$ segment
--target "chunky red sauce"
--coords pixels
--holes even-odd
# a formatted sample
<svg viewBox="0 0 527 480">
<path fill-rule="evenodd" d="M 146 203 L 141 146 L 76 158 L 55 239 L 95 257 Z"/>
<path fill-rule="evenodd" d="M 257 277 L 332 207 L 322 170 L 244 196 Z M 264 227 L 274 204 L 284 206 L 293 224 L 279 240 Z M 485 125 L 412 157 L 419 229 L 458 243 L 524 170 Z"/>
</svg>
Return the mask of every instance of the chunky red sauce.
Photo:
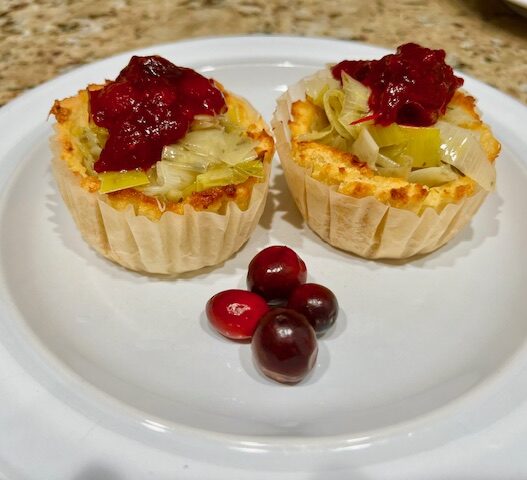
<svg viewBox="0 0 527 480">
<path fill-rule="evenodd" d="M 227 107 L 221 91 L 214 86 L 213 82 L 191 69 L 176 66 L 160 56 L 149 56 L 143 57 L 133 56 L 128 64 L 120 73 L 116 80 L 108 83 L 100 90 L 90 91 L 90 115 L 96 125 L 108 129 L 109 137 L 94 167 L 96 172 L 128 170 L 139 168 L 147 169 L 160 159 L 163 147 L 176 142 L 186 134 L 195 115 L 203 114 L 212 115 L 221 113 Z"/>
<path fill-rule="evenodd" d="M 392 123 L 415 126 L 429 126 L 434 124 L 440 115 L 445 113 L 446 108 L 456 89 L 463 85 L 463 79 L 455 76 L 451 67 L 445 63 L 445 51 L 428 49 L 413 43 L 408 43 L 398 47 L 397 52 L 372 61 L 343 61 L 331 68 L 334 78 L 341 80 L 342 71 L 371 89 L 369 104 L 375 123 L 387 126 Z"/>
</svg>

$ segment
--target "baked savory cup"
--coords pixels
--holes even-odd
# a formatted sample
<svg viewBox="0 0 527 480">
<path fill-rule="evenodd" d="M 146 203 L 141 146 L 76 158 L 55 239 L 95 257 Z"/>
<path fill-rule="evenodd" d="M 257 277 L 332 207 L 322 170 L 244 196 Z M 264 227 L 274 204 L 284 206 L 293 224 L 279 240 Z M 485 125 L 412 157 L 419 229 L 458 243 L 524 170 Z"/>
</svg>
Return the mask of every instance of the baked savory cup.
<svg viewBox="0 0 527 480">
<path fill-rule="evenodd" d="M 247 101 L 228 92 L 220 84 L 186 68 L 178 67 L 161 57 L 133 57 L 116 79 L 101 85 L 90 85 L 75 96 L 55 101 L 51 111 L 57 122 L 52 144 L 55 155 L 52 161 L 52 169 L 61 194 L 86 242 L 104 256 L 125 267 L 136 271 L 172 275 L 221 263 L 237 251 L 249 237 L 259 220 L 265 205 L 274 143 L 262 118 Z"/>
<path fill-rule="evenodd" d="M 290 191 L 307 224 L 324 240 L 334 246 L 366 258 L 404 258 L 433 251 L 446 243 L 468 223 L 495 184 L 495 161 L 501 146 L 480 118 L 475 106 L 475 99 L 459 88 L 463 83 L 444 62 L 444 50 L 431 50 L 412 43 L 400 46 L 396 53 L 374 61 L 343 61 L 293 85 L 279 99 L 272 123 L 280 159 Z"/>
</svg>

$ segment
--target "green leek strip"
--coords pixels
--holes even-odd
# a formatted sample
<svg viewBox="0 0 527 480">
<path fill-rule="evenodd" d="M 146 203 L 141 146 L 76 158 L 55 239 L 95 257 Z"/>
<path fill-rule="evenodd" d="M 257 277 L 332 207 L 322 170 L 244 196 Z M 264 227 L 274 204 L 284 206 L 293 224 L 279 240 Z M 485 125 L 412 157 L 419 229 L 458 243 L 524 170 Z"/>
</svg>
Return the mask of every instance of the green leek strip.
<svg viewBox="0 0 527 480">
<path fill-rule="evenodd" d="M 185 198 L 193 193 L 197 191 L 197 187 L 196 182 L 194 182 L 182 190 L 182 197 Z"/>
<path fill-rule="evenodd" d="M 206 172 L 197 176 L 196 179 L 196 191 L 202 191 L 211 188 L 241 183 L 247 180 L 248 176 L 234 169 L 227 166 L 220 166 L 222 167 L 212 168 Z"/>
<path fill-rule="evenodd" d="M 248 138 L 243 139 L 232 139 L 226 142 L 224 149 L 221 153 L 220 157 L 221 161 L 229 165 L 234 166 L 240 163 L 256 160 L 257 156 L 255 149 L 257 146 L 257 142 Z"/>
<path fill-rule="evenodd" d="M 387 126 L 374 125 L 370 125 L 367 127 L 371 135 L 380 148 L 389 146 L 398 145 L 405 143 L 407 139 L 403 131 L 400 126 L 395 123 Z"/>
<path fill-rule="evenodd" d="M 175 189 L 170 189 L 164 193 L 164 195 L 168 200 L 177 201 L 183 198 L 183 192 L 179 190 Z"/>
<path fill-rule="evenodd" d="M 348 138 L 356 139 L 360 133 L 363 129 L 363 125 L 353 123 L 363 117 L 362 112 L 352 111 L 348 112 L 340 115 L 338 120 L 340 124 L 348 133 Z"/>
<path fill-rule="evenodd" d="M 191 127 L 192 130 L 199 130 L 213 128 L 218 128 L 220 124 L 220 118 L 216 116 L 206 115 L 196 115 L 193 120 Z"/>
<path fill-rule="evenodd" d="M 87 126 L 76 126 L 72 128 L 72 141 L 79 151 L 80 151 L 83 165 L 91 175 L 97 175 L 93 168 L 94 164 L 99 157 L 108 137 L 108 131 L 105 129 L 90 122 Z"/>
<path fill-rule="evenodd" d="M 422 168 L 435 166 L 439 166 L 441 158 L 440 153 L 440 145 L 441 145 L 439 129 L 434 127 L 417 127 L 401 126 L 396 124 L 392 124 L 386 127 L 375 125 L 371 125 L 367 127 L 372 137 L 381 148 L 398 146 L 400 148 L 404 145 L 404 155 L 409 155 L 412 159 L 412 167 L 417 168 Z"/>
<path fill-rule="evenodd" d="M 202 130 L 192 131 L 186 134 L 176 145 L 181 147 L 197 155 L 205 157 L 217 157 L 219 153 L 223 150 L 225 141 L 224 137 L 225 133 L 221 130 L 217 129 L 208 129 Z"/>
<path fill-rule="evenodd" d="M 334 130 L 331 126 L 329 126 L 323 130 L 310 132 L 303 134 L 299 135 L 297 138 L 298 141 L 303 142 L 315 141 L 320 140 L 332 134 Z"/>
<path fill-rule="evenodd" d="M 392 159 L 393 158 L 382 153 L 379 153 L 376 159 L 376 162 L 377 166 L 381 167 L 390 168 L 396 168 L 400 167 L 400 164 L 396 161 Z M 411 162 L 410 160 L 410 164 L 411 166 Z"/>
<path fill-rule="evenodd" d="M 210 165 L 222 162 L 232 165 L 239 163 L 256 159 L 257 157 L 255 150 L 257 142 L 247 137 L 234 133 L 229 133 L 216 129 L 205 129 L 188 133 L 181 141 L 176 144 L 165 146 L 162 155 L 162 160 L 172 161 L 177 163 L 189 170 L 193 170 L 202 173 L 207 170 Z"/>
<path fill-rule="evenodd" d="M 437 167 L 432 167 L 414 170 L 408 175 L 408 182 L 417 183 L 431 187 L 439 186 L 457 179 L 458 176 L 449 165 L 444 165 Z"/>
<path fill-rule="evenodd" d="M 380 156 L 386 157 L 392 161 L 399 164 L 407 164 L 409 159 L 410 167 L 412 164 L 412 160 L 409 156 L 405 154 L 406 148 L 406 143 L 401 144 L 388 146 L 380 148 Z"/>
<path fill-rule="evenodd" d="M 178 199 L 182 194 L 181 192 L 189 185 L 194 182 L 197 174 L 195 171 L 190 171 L 182 168 L 174 162 L 162 161 L 158 161 L 153 170 L 155 173 L 153 181 L 150 185 L 139 189 L 147 195 L 155 196 L 156 195 L 163 195 L 171 199 Z"/>
<path fill-rule="evenodd" d="M 342 77 L 342 85 L 332 77 L 329 71 L 324 71 L 312 77 L 304 82 L 307 97 L 313 103 L 323 108 L 331 128 L 324 128 L 318 137 L 318 129 L 300 137 L 301 141 L 317 140 L 337 148 L 343 147 L 348 151 L 352 141 L 357 138 L 361 130 L 361 126 L 352 124 L 358 120 L 367 116 L 369 109 L 368 102 L 371 90 L 344 73 Z"/>
<path fill-rule="evenodd" d="M 400 127 L 404 132 L 407 137 L 407 144 L 405 154 L 409 156 L 413 159 L 412 167 L 419 168 L 431 167 L 440 165 L 440 145 L 441 145 L 439 129 L 431 127 L 408 127 Z"/>
<path fill-rule="evenodd" d="M 353 112 L 357 114 L 357 119 L 365 116 L 369 111 L 369 105 L 368 103 L 371 92 L 371 90 L 367 87 L 344 72 L 342 73 L 342 88 L 344 92 L 344 99 L 342 113 L 345 114 L 349 112 Z"/>
<path fill-rule="evenodd" d="M 319 142 L 330 146 L 338 150 L 347 152 L 351 151 L 350 150 L 354 139 L 348 139 L 344 138 L 335 132 L 333 132 L 330 136 L 326 137 Z"/>
<path fill-rule="evenodd" d="M 338 134 L 344 138 L 348 139 L 352 138 L 351 134 L 347 130 L 339 121 L 339 117 L 342 111 L 342 106 L 344 98 L 344 94 L 342 90 L 338 89 L 328 90 L 324 95 L 323 100 L 324 109 L 331 126 L 333 127 Z"/>
<path fill-rule="evenodd" d="M 241 122 L 243 118 L 243 113 L 239 104 L 237 103 L 233 103 L 235 104 L 229 106 L 226 115 L 228 121 L 233 124 L 239 125 Z"/>
<path fill-rule="evenodd" d="M 377 158 L 379 154 L 379 148 L 373 138 L 370 134 L 367 129 L 363 128 L 360 133 L 358 137 L 353 144 L 351 148 L 351 153 L 357 156 L 360 161 L 367 163 L 370 168 L 374 170 L 376 169 L 376 164 Z"/>
<path fill-rule="evenodd" d="M 320 107 L 323 107 L 323 97 L 328 90 L 341 88 L 338 80 L 334 79 L 329 71 L 322 71 L 304 80 L 304 86 L 306 95 L 311 101 L 311 102 Z"/>
<path fill-rule="evenodd" d="M 263 163 L 259 160 L 252 160 L 245 162 L 239 163 L 234 166 L 234 169 L 239 173 L 248 177 L 252 176 L 261 180 L 264 176 L 264 172 Z"/>
<path fill-rule="evenodd" d="M 197 154 L 184 149 L 178 145 L 170 145 L 163 148 L 162 161 L 168 164 L 172 164 L 181 169 L 197 173 L 204 173 L 214 161 L 216 160 L 210 157 Z"/>
<path fill-rule="evenodd" d="M 496 171 L 494 167 L 487 157 L 486 153 L 473 131 L 458 127 L 449 123 L 440 121 L 436 123 L 441 133 L 441 138 L 442 142 L 441 147 L 442 161 L 455 167 L 462 173 L 476 182 L 483 188 L 488 191 L 492 190 L 496 182 Z"/>
<path fill-rule="evenodd" d="M 308 93 L 306 90 L 306 96 L 313 104 L 322 108 L 324 107 L 323 99 L 326 92 L 330 89 L 329 85 L 325 84 L 318 92 Z"/>
<path fill-rule="evenodd" d="M 377 173 L 383 176 L 390 177 L 394 177 L 401 178 L 407 180 L 412 168 L 412 159 L 409 157 L 404 155 L 400 155 L 396 161 L 380 153 L 377 159 Z"/>
<path fill-rule="evenodd" d="M 343 72 L 342 77 L 342 89 L 344 93 L 344 98 L 341 113 L 339 116 L 339 122 L 346 130 L 352 138 L 357 138 L 364 125 L 354 124 L 359 120 L 368 116 L 369 110 L 368 100 L 371 93 L 370 89 Z"/>
<path fill-rule="evenodd" d="M 146 173 L 142 170 L 134 170 L 115 172 L 109 172 L 99 173 L 98 176 L 101 182 L 99 193 L 109 193 L 129 188 L 145 185 L 149 183 L 149 179 Z"/>
<path fill-rule="evenodd" d="M 189 171 L 176 163 L 173 163 L 164 161 L 156 162 L 156 169 L 158 184 L 165 185 L 180 190 L 184 188 L 195 180 L 196 175 L 196 171 Z"/>
</svg>

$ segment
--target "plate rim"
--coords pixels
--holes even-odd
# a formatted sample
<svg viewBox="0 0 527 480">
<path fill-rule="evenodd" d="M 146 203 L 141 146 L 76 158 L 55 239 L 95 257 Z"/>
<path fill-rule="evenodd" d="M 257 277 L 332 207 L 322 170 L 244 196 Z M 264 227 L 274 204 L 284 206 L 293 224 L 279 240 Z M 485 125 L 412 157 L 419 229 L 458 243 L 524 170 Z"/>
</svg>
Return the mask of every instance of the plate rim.
<svg viewBox="0 0 527 480">
<path fill-rule="evenodd" d="M 250 35 L 240 36 L 235 35 L 224 37 L 220 36 L 189 39 L 177 42 L 169 42 L 144 48 L 127 51 L 79 67 L 70 72 L 63 74 L 27 91 L 6 104 L 0 110 L 0 121 L 11 115 L 14 109 L 23 108 L 28 101 L 39 95 L 56 82 L 63 80 L 74 74 L 80 74 L 88 70 L 97 69 L 105 63 L 111 63 L 121 58 L 125 58 L 133 53 L 140 54 L 157 49 L 161 50 L 178 46 L 192 45 L 198 43 L 203 44 L 221 41 L 234 42 L 242 40 L 246 41 L 256 39 L 257 42 L 270 41 L 288 41 L 304 43 L 308 42 L 332 44 L 337 43 L 354 47 L 365 47 L 379 51 L 388 51 L 382 48 L 363 43 L 324 37 L 305 37 L 277 35 Z M 523 110 L 523 114 L 527 116 L 527 107 L 517 100 L 473 78 L 472 81 L 484 86 L 500 96 L 499 101 L 506 97 L 508 102 L 512 100 Z M 295 448 L 289 442 L 275 444 L 273 449 L 279 450 L 283 448 Z M 341 436 L 328 436 L 332 439 L 339 437 L 339 443 L 346 442 L 346 435 Z M 233 435 L 231 440 L 235 443 L 240 443 L 240 435 Z M 251 436 L 242 440 L 242 443 L 252 439 L 261 440 L 256 436 Z M 0 161 L 0 173 L 2 170 L 2 166 L 6 163 L 2 157 Z M 227 434 L 218 434 L 223 439 L 230 436 Z M 320 445 L 320 440 L 313 439 L 313 443 Z M 192 430 L 211 432 L 207 430 L 189 428 Z M 94 387 L 90 387 L 99 393 L 105 394 Z M 356 447 L 357 444 L 349 445 L 347 447 Z M 0 287 L 3 280 L 3 274 L 0 280 Z M 299 437 L 290 437 L 295 441 Z M 472 77 L 463 74 L 464 78 Z M 299 446 L 305 448 L 305 443 Z M 429 418 L 426 414 L 423 418 Z M 328 447 L 322 447 L 325 451 Z M 521 159 L 524 163 L 526 159 Z M 186 430 L 188 427 L 183 426 Z M 121 402 L 115 399 L 120 404 Z"/>
</svg>

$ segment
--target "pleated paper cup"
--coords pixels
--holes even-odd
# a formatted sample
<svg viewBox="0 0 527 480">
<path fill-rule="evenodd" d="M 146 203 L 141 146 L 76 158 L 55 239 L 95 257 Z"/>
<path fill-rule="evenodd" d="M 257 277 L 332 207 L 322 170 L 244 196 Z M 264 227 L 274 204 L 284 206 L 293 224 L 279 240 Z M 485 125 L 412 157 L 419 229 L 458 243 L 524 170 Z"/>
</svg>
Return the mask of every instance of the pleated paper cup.
<svg viewBox="0 0 527 480">
<path fill-rule="evenodd" d="M 290 130 L 288 125 L 291 118 L 291 106 L 296 100 L 305 100 L 305 79 L 290 87 L 277 101 L 277 106 L 271 123 L 275 135 L 276 147 L 289 189 L 298 208 L 310 228 L 330 245 L 366 258 L 377 259 L 401 259 L 431 252 L 445 244 L 467 225 L 484 200 L 487 194 L 485 190 L 479 189 L 471 196 L 463 199 L 459 202 L 449 204 L 439 212 L 429 206 L 420 214 L 386 205 L 373 197 L 356 198 L 339 193 L 336 186 L 330 186 L 312 178 L 310 170 L 299 165 L 293 159 Z M 314 74 L 318 76 L 330 75 L 327 70 Z"/>
<path fill-rule="evenodd" d="M 52 148 L 56 152 L 52 161 L 52 170 L 62 197 L 85 241 L 103 256 L 131 270 L 149 273 L 174 275 L 221 263 L 237 252 L 248 239 L 255 228 L 264 210 L 268 189 L 270 166 L 269 160 L 265 160 L 265 180 L 253 186 L 249 207 L 245 210 L 241 210 L 234 201 L 229 203 L 224 214 L 195 210 L 186 204 L 183 215 L 165 211 L 157 222 L 136 213 L 131 205 L 126 210 L 117 210 L 110 205 L 106 195 L 87 191 L 81 187 L 78 176 L 72 172 L 61 158 L 57 145 Z"/>
</svg>

